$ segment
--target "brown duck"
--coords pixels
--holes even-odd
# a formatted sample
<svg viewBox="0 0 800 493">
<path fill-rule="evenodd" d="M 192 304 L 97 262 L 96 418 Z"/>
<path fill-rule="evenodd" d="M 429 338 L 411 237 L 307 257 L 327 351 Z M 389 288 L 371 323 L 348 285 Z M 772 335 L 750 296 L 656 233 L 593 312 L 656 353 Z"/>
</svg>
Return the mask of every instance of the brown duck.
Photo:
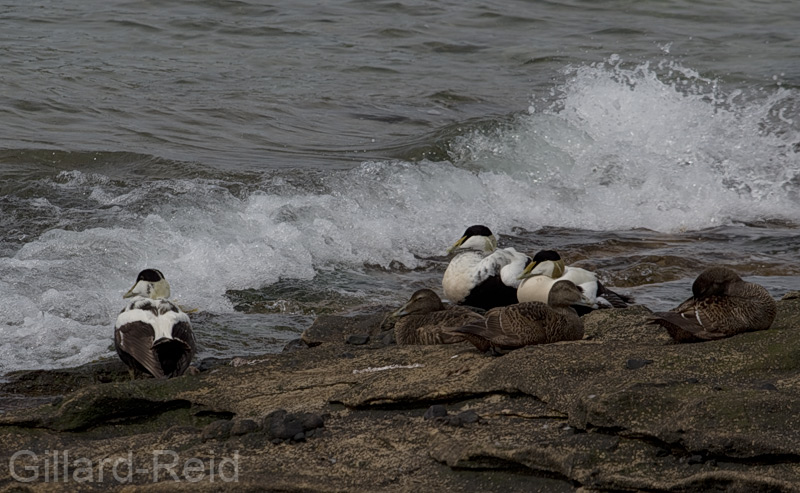
<svg viewBox="0 0 800 493">
<path fill-rule="evenodd" d="M 583 323 L 572 305 L 581 301 L 582 295 L 580 288 L 570 281 L 562 280 L 554 283 L 548 294 L 548 303 L 536 302 L 526 302 L 508 306 L 494 308 L 488 311 L 482 320 L 470 323 L 452 331 L 455 334 L 461 335 L 483 352 L 490 350 L 496 354 L 528 345 L 543 344 L 571 340 L 580 340 L 584 333 Z"/>
<path fill-rule="evenodd" d="M 396 343 L 401 344 L 448 344 L 465 341 L 462 336 L 446 332 L 447 330 L 459 327 L 472 321 L 481 320 L 482 316 L 467 308 L 459 306 L 446 307 L 439 296 L 433 291 L 429 289 L 421 289 L 414 293 L 406 304 L 394 312 L 389 316 L 397 318 L 394 327 Z"/>
<path fill-rule="evenodd" d="M 676 342 L 691 342 L 723 338 L 744 332 L 769 329 L 776 315 L 778 305 L 763 286 L 753 283 L 744 281 L 732 270 L 726 267 L 717 266 L 708 268 L 699 275 L 692 285 L 693 296 L 669 312 L 658 312 L 651 315 L 650 323 L 663 326 Z"/>
</svg>

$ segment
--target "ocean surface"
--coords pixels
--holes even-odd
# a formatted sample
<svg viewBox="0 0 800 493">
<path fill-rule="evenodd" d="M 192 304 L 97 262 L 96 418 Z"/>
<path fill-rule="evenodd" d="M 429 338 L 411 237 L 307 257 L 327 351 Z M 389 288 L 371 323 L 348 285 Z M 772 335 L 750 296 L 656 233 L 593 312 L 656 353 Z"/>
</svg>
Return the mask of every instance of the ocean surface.
<svg viewBox="0 0 800 493">
<path fill-rule="evenodd" d="M 693 278 L 707 265 L 724 264 L 768 288 L 775 297 L 800 286 L 800 14 L 796 1 L 430 1 L 193 1 L 5 0 L 0 11 L 0 374 L 19 369 L 66 367 L 115 356 L 112 345 L 113 322 L 140 269 L 162 269 L 178 302 L 191 309 L 201 358 L 277 352 L 320 315 L 376 304 L 401 305 L 416 288 L 431 287 L 440 292 L 447 248 L 472 224 L 485 224 L 498 234 L 501 244 L 531 253 L 543 248 L 558 249 L 569 262 L 596 270 L 604 281 L 654 309 L 667 309 L 688 297 Z"/>
</svg>

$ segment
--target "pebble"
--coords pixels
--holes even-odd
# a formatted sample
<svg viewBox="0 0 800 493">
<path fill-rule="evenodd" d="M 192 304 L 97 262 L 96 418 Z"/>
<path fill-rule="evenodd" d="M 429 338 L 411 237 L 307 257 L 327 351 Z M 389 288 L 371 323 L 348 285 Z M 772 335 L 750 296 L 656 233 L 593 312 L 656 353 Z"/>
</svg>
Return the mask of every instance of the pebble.
<svg viewBox="0 0 800 493">
<path fill-rule="evenodd" d="M 298 442 L 307 440 L 307 432 L 315 430 L 324 426 L 324 418 L 318 414 L 310 413 L 289 413 L 284 410 L 278 410 L 271 413 L 264 418 L 263 428 L 275 444 L 275 440 L 290 440 Z"/>
<path fill-rule="evenodd" d="M 433 420 L 437 423 L 441 423 L 450 426 L 459 427 L 477 422 L 480 420 L 480 416 L 473 410 L 468 410 L 451 416 L 443 405 L 432 405 L 425 413 L 422 417 L 426 420 Z"/>
<path fill-rule="evenodd" d="M 229 420 L 217 420 L 205 426 L 201 432 L 201 440 L 204 442 L 210 440 L 224 440 L 230 437 L 231 431 L 233 426 L 233 422 Z"/>
<path fill-rule="evenodd" d="M 631 370 L 639 369 L 649 364 L 653 363 L 653 360 L 643 359 L 628 359 L 625 364 L 625 368 Z"/>
<path fill-rule="evenodd" d="M 230 431 L 231 435 L 237 436 L 255 432 L 259 430 L 260 426 L 257 422 L 251 419 L 241 419 L 239 420 L 235 420 L 232 427 Z"/>
<path fill-rule="evenodd" d="M 428 420 L 447 416 L 448 413 L 444 405 L 433 405 L 427 409 L 423 416 L 424 420 Z"/>
</svg>

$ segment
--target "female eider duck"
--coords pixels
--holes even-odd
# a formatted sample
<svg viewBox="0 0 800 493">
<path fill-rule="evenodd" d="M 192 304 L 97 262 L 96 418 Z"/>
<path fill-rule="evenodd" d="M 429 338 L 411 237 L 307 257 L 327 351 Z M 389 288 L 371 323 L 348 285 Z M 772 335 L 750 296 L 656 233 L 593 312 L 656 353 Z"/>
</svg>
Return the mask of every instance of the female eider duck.
<svg viewBox="0 0 800 493">
<path fill-rule="evenodd" d="M 459 306 L 452 306 L 446 307 L 439 296 L 431 289 L 420 289 L 413 294 L 407 303 L 390 315 L 397 319 L 394 326 L 395 336 L 397 344 L 448 344 L 465 341 L 462 337 L 445 331 L 460 327 L 474 321 L 482 320 L 482 316 L 465 307 Z"/>
<path fill-rule="evenodd" d="M 527 265 L 523 272 L 519 277 L 520 283 L 517 292 L 518 302 L 528 302 L 533 301 L 546 302 L 548 298 L 548 291 L 552 284 L 547 278 L 554 280 L 568 280 L 580 287 L 584 295 L 583 301 L 579 305 L 578 310 L 581 315 L 596 308 L 623 308 L 632 302 L 631 298 L 614 292 L 604 286 L 598 279 L 596 274 L 585 269 L 567 266 L 556 251 L 548 250 L 543 250 L 534 255 L 531 263 Z"/>
<path fill-rule="evenodd" d="M 542 344 L 581 339 L 584 333 L 582 320 L 572 306 L 580 302 L 582 295 L 581 291 L 574 283 L 564 280 L 556 281 L 549 291 L 548 303 L 528 302 L 489 310 L 482 321 L 468 324 L 452 331 L 453 334 L 461 335 L 483 352 L 490 350 L 494 353 L 501 353 L 528 345 Z"/>
<path fill-rule="evenodd" d="M 115 327 L 115 348 L 122 361 L 129 367 L 132 375 L 137 371 L 146 372 L 157 378 L 169 378 L 181 375 L 186 371 L 196 350 L 196 344 L 189 318 L 178 306 L 167 299 L 170 295 L 170 287 L 162 273 L 155 269 L 145 269 L 139 273 L 135 284 L 122 298 L 133 298 L 117 317 Z"/>
<path fill-rule="evenodd" d="M 761 285 L 744 281 L 732 270 L 726 267 L 718 266 L 707 268 L 697 277 L 692 286 L 693 296 L 669 312 L 658 312 L 651 315 L 650 323 L 663 326 L 676 342 L 692 342 L 722 338 L 748 331 L 764 330 L 769 328 L 774 320 L 777 312 L 777 303 Z"/>
<path fill-rule="evenodd" d="M 517 288 L 520 282 L 518 277 L 530 261 L 530 257 L 511 248 L 497 249 L 497 239 L 486 226 L 475 225 L 466 229 L 462 237 L 448 250 L 448 254 L 455 253 L 444 274 L 442 284 L 445 297 L 453 303 L 467 305 L 485 309 L 517 303 Z"/>
</svg>

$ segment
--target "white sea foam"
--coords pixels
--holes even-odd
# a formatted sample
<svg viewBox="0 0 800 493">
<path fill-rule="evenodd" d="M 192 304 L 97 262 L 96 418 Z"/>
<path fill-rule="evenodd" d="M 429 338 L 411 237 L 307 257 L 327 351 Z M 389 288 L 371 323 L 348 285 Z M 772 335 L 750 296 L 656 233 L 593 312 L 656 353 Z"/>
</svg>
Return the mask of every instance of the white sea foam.
<svg viewBox="0 0 800 493">
<path fill-rule="evenodd" d="M 507 196 L 496 195 L 494 201 L 525 202 L 534 213 L 516 216 L 524 225 L 543 224 L 602 230 L 642 227 L 663 231 L 705 228 L 733 222 L 800 218 L 800 154 L 793 148 L 800 139 L 800 122 L 781 117 L 798 97 L 786 89 L 744 97 L 740 92 L 725 94 L 714 81 L 704 80 L 690 70 L 677 66 L 661 67 L 662 77 L 647 64 L 625 70 L 618 63 L 581 67 L 571 72 L 558 100 L 519 118 L 512 128 L 502 127 L 494 132 L 478 131 L 458 139 L 452 150 L 456 165 L 507 174 L 521 183 L 516 189 L 509 188 Z"/>
</svg>

